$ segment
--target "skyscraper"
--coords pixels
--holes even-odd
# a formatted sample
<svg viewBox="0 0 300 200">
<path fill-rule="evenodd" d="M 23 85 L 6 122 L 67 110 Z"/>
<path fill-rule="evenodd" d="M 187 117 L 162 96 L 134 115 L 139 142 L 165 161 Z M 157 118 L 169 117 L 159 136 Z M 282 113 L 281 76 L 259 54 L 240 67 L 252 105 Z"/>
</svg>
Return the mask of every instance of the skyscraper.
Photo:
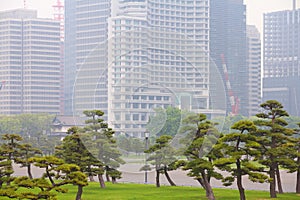
<svg viewBox="0 0 300 200">
<path fill-rule="evenodd" d="M 300 76 L 300 71 L 299 58 L 300 54 L 299 45 L 300 47 L 299 32 L 300 19 L 299 15 L 300 11 L 298 8 L 297 10 L 291 10 L 281 11 L 269 13 L 264 14 L 264 77 L 285 77 Z"/>
<path fill-rule="evenodd" d="M 247 28 L 247 64 L 249 72 L 249 79 L 248 83 L 249 91 L 249 105 L 248 109 L 249 113 L 249 116 L 253 116 L 259 112 L 259 110 L 261 102 L 261 45 L 260 34 L 257 28 L 253 25 L 248 25 Z"/>
<path fill-rule="evenodd" d="M 65 114 L 82 114 L 82 110 L 93 109 L 99 109 L 107 113 L 107 51 L 108 29 L 108 19 L 111 14 L 111 1 L 109 0 L 94 1 L 80 0 L 65 0 L 65 7 L 65 71 L 64 69 L 65 77 Z"/>
<path fill-rule="evenodd" d="M 32 113 L 45 113 L 58 114 L 60 110 L 60 26 L 59 22 L 49 19 L 43 19 L 37 18 L 37 12 L 33 10 L 21 9 L 5 11 L 0 12 L 0 81 L 2 81 L 2 85 L 0 93 L 0 114 L 7 114 Z"/>
<path fill-rule="evenodd" d="M 120 0 L 117 11 L 111 20 L 110 28 L 112 36 L 110 45 L 109 56 L 109 85 L 108 94 L 109 107 L 108 112 L 109 120 L 116 131 L 124 132 L 138 137 L 146 128 L 148 122 L 149 116 L 153 113 L 155 108 L 172 106 L 176 106 L 186 110 L 205 113 L 209 113 L 209 49 L 208 38 L 209 33 L 208 28 L 208 1 L 193 1 L 189 0 L 177 2 L 178 1 L 159 0 L 142 1 L 130 0 Z"/>
<path fill-rule="evenodd" d="M 68 107 L 71 111 L 73 97 L 73 109 L 77 115 L 84 109 L 94 108 L 103 110 L 108 115 L 108 121 L 116 131 L 138 136 L 145 130 L 150 114 L 158 107 L 176 106 L 182 109 L 205 113 L 212 113 L 209 101 L 209 0 L 186 0 L 182 1 L 172 0 L 127 0 L 103 1 L 97 4 L 93 1 L 72 1 L 66 0 L 66 53 L 65 70 L 66 80 L 65 84 Z M 75 86 L 72 90 L 72 81 Z"/>
<path fill-rule="evenodd" d="M 231 106 L 230 96 L 234 97 L 235 102 L 238 106 L 239 113 L 248 117 L 249 99 L 248 76 L 249 72 L 247 67 L 246 58 L 246 7 L 243 2 L 243 0 L 210 0 L 210 33 L 209 37 L 210 47 L 210 57 L 216 65 L 223 76 L 224 82 L 230 82 L 231 88 L 226 87 L 228 97 L 227 98 L 227 111 L 232 113 Z M 224 70 L 222 64 L 226 64 L 227 66 L 227 76 Z M 222 61 L 222 54 L 224 57 L 224 63 Z"/>
<path fill-rule="evenodd" d="M 300 116 L 299 100 L 300 96 L 299 81 L 300 83 L 300 40 L 299 36 L 300 32 L 300 9 L 296 9 L 295 0 L 293 10 L 288 10 L 269 13 L 264 14 L 264 75 L 263 96 L 264 100 L 275 99 L 282 102 L 285 107 L 290 114 Z"/>
</svg>

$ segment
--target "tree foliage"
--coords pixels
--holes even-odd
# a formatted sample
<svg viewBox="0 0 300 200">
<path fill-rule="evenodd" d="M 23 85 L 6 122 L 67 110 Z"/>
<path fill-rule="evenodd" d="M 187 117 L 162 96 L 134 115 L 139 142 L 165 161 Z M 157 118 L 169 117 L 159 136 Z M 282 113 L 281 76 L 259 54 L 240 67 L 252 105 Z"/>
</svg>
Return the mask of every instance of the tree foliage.
<svg viewBox="0 0 300 200">
<path fill-rule="evenodd" d="M 102 176 L 105 170 L 109 170 L 113 169 L 115 175 L 117 170 L 120 165 L 125 163 L 125 161 L 121 159 L 121 152 L 118 150 L 115 138 L 113 136 L 114 132 L 102 118 L 105 112 L 98 110 L 88 110 L 83 112 L 88 118 L 86 121 L 86 125 L 84 129 L 84 133 L 90 137 L 90 139 L 84 141 L 84 143 L 88 144 L 89 150 L 95 158 L 99 160 L 103 164 L 100 168 L 103 173 L 98 175 L 99 180 L 103 188 L 104 182 Z M 121 177 L 120 172 L 119 175 L 111 178 L 117 178 Z M 107 175 L 110 173 L 108 171 Z"/>
<path fill-rule="evenodd" d="M 182 116 L 182 111 L 179 109 L 175 107 L 167 107 L 166 109 L 160 108 L 156 108 L 155 111 L 155 115 L 151 117 L 147 125 L 147 130 L 150 131 L 151 135 L 155 135 L 158 137 L 162 135 L 166 135 L 175 136 L 178 132 L 181 124 Z"/>
<path fill-rule="evenodd" d="M 57 192 L 66 194 L 67 190 L 61 186 L 63 186 L 68 184 L 77 185 L 79 189 L 76 196 L 76 200 L 81 200 L 82 188 L 88 184 L 85 174 L 81 172 L 79 166 L 72 164 L 67 164 L 62 160 L 56 157 L 52 156 L 46 156 L 44 157 L 32 157 L 30 160 L 34 165 L 45 170 L 44 174 L 41 178 L 37 178 L 31 179 L 28 177 L 19 177 L 14 180 L 14 184 L 17 188 L 15 194 L 19 199 L 30 199 L 34 200 L 41 199 L 56 199 Z M 22 187 L 24 189 L 19 191 Z"/>
<path fill-rule="evenodd" d="M 51 126 L 52 122 L 54 116 L 47 114 L 19 114 L 21 115 L 5 116 L 0 116 L 0 135 L 9 134 L 19 134 L 23 139 L 25 143 L 31 144 L 34 148 L 38 148 L 43 151 L 44 154 L 54 154 L 54 148 L 59 142 L 59 138 L 49 137 L 50 136 L 46 133 L 50 133 Z"/>
<path fill-rule="evenodd" d="M 90 177 L 96 176 L 100 173 L 103 173 L 103 171 L 99 169 L 99 166 L 102 166 L 102 163 L 95 158 L 92 154 L 86 147 L 84 143 L 82 142 L 81 138 L 86 136 L 82 134 L 82 130 L 77 127 L 73 127 L 68 130 L 67 134 L 68 134 L 63 140 L 61 145 L 56 147 L 56 150 L 55 155 L 60 158 L 64 160 L 66 163 L 73 164 L 77 164 L 80 168 L 80 170 Z"/>
<path fill-rule="evenodd" d="M 262 156 L 258 158 L 258 162 L 263 165 L 267 166 L 267 173 L 269 174 L 270 182 L 270 194 L 271 198 L 276 198 L 276 178 L 278 183 L 279 192 L 282 192 L 280 175 L 279 166 L 283 166 L 293 162 L 292 158 L 290 156 L 290 152 L 293 152 L 294 139 L 293 138 L 294 131 L 286 127 L 288 123 L 282 118 L 288 116 L 288 113 L 284 110 L 282 105 L 278 101 L 270 100 L 260 105 L 263 110 L 264 111 L 256 115 L 259 119 L 254 122 L 260 128 L 255 132 L 255 136 L 260 140 L 256 141 L 261 145 L 257 148 Z"/>
<path fill-rule="evenodd" d="M 260 152 L 255 149 L 261 145 L 257 141 L 257 139 L 252 133 L 256 131 L 256 127 L 252 121 L 246 120 L 242 120 L 235 123 L 231 128 L 239 132 L 234 132 L 224 135 L 220 140 L 219 147 L 225 155 L 221 158 L 217 159 L 214 163 L 219 169 L 224 170 L 230 173 L 230 175 L 223 179 L 224 185 L 228 186 L 232 184 L 234 180 L 236 180 L 240 195 L 240 200 L 245 200 L 246 198 L 244 188 L 242 182 L 242 176 L 248 175 L 248 177 L 251 181 L 256 182 L 264 183 L 269 179 L 265 174 L 261 173 L 263 170 L 263 168 L 255 165 L 251 159 L 253 157 L 259 157 L 261 156 Z"/>
<path fill-rule="evenodd" d="M 120 135 L 116 138 L 117 146 L 121 149 L 119 150 L 123 151 L 123 155 L 129 155 L 130 152 L 132 152 L 136 154 L 137 155 L 144 152 L 144 150 L 145 146 L 143 141 L 141 140 L 143 139 L 132 137 L 128 137 L 124 135 Z"/>
<path fill-rule="evenodd" d="M 67 164 L 62 160 L 56 157 L 52 156 L 36 157 L 37 154 L 41 154 L 40 150 L 32 147 L 30 144 L 22 143 L 21 142 L 23 138 L 17 134 L 6 134 L 2 136 L 3 143 L 0 147 L 0 196 L 5 196 L 10 198 L 25 199 L 56 199 L 57 192 L 68 192 L 60 186 L 68 184 L 78 185 L 78 190 L 76 200 L 81 200 L 82 188 L 87 185 L 86 176 L 80 171 L 80 167 L 74 164 Z M 22 168 L 27 166 L 28 176 L 12 177 L 13 171 L 12 163 L 13 161 L 17 164 L 20 164 Z M 31 163 L 37 167 L 45 169 L 45 172 L 42 177 L 37 178 L 33 178 L 30 171 Z M 2 184 L 6 182 L 6 185 Z"/>
<path fill-rule="evenodd" d="M 168 171 L 170 171 L 176 169 L 175 167 L 175 163 L 177 159 L 176 156 L 176 152 L 174 148 L 170 145 L 170 141 L 172 137 L 168 135 L 163 135 L 156 139 L 156 140 L 155 144 L 149 147 L 150 148 L 145 151 L 145 153 L 150 153 L 150 156 L 146 160 L 151 162 L 151 164 L 155 166 L 156 176 L 156 186 L 160 188 L 160 180 L 159 176 L 162 172 L 166 177 L 171 186 L 175 186 L 175 184 L 170 177 L 168 173 Z M 144 166 L 145 168 L 148 166 Z"/>
<path fill-rule="evenodd" d="M 181 132 L 186 134 L 186 138 L 191 139 L 190 141 L 186 140 L 183 140 L 187 147 L 184 153 L 187 157 L 187 161 L 180 161 L 178 165 L 182 165 L 184 170 L 189 170 L 188 175 L 195 178 L 202 186 L 205 189 L 207 198 L 211 200 L 215 200 L 215 197 L 209 180 L 213 177 L 217 179 L 221 179 L 222 175 L 215 170 L 213 163 L 220 155 L 219 149 L 214 148 L 214 145 L 217 144 L 220 135 L 214 126 L 214 123 L 208 120 L 206 120 L 206 116 L 203 114 L 193 114 L 184 119 L 184 124 L 181 129 Z"/>
</svg>

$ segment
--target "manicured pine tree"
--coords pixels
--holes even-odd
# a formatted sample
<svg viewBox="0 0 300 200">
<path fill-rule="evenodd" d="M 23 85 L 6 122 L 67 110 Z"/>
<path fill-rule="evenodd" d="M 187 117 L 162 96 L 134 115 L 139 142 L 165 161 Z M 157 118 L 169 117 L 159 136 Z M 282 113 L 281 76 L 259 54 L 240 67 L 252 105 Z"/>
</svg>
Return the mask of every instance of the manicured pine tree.
<svg viewBox="0 0 300 200">
<path fill-rule="evenodd" d="M 23 138 L 18 134 L 4 134 L 2 137 L 2 139 L 4 142 L 3 146 L 5 149 L 6 147 L 9 152 L 9 159 L 12 160 L 15 158 L 18 152 L 19 151 L 17 151 L 20 145 L 19 142 L 23 140 Z"/>
<path fill-rule="evenodd" d="M 2 140 L 5 142 L 1 145 L 2 150 L 1 154 L 5 157 L 2 158 L 5 160 L 7 159 L 7 163 L 5 163 L 6 167 L 4 168 L 8 169 L 6 171 L 6 182 L 8 186 L 10 183 L 13 179 L 14 178 L 10 177 L 12 173 L 11 172 L 13 171 L 13 167 L 12 166 L 13 162 L 18 155 L 18 150 L 20 146 L 19 142 L 22 141 L 22 137 L 20 135 L 16 134 L 5 134 L 2 136 Z M 9 162 L 11 166 L 9 168 Z"/>
<path fill-rule="evenodd" d="M 176 185 L 172 180 L 169 175 L 168 171 L 170 171 L 176 169 L 176 168 L 172 167 L 175 165 L 173 165 L 176 161 L 177 160 L 175 156 L 176 154 L 175 150 L 170 144 L 172 137 L 168 135 L 161 135 L 160 137 L 156 139 L 156 141 L 154 145 L 150 146 L 148 150 L 145 150 L 145 153 L 150 153 L 150 155 L 147 160 L 151 162 L 155 167 L 156 175 L 156 187 L 160 187 L 160 179 L 159 177 L 161 173 L 163 173 L 171 186 L 176 186 Z M 144 166 L 145 169 L 148 166 Z"/>
<path fill-rule="evenodd" d="M 261 156 L 256 149 L 259 145 L 256 140 L 258 139 L 251 133 L 256 132 L 256 127 L 252 121 L 246 120 L 242 120 L 235 123 L 231 128 L 231 129 L 239 131 L 226 134 L 220 139 L 219 147 L 222 151 L 224 153 L 224 157 L 217 159 L 214 163 L 219 169 L 224 170 L 230 173 L 230 176 L 227 176 L 223 181 L 225 186 L 232 185 L 233 181 L 236 180 L 238 189 L 240 194 L 240 200 L 246 200 L 245 191 L 242 181 L 242 176 L 248 175 L 249 179 L 254 182 L 258 182 L 262 183 L 268 181 L 268 176 L 262 173 L 263 168 L 256 166 L 249 158 Z"/>
<path fill-rule="evenodd" d="M 126 163 L 121 157 L 122 154 L 120 152 L 117 148 L 116 140 L 113 136 L 114 132 L 102 118 L 104 114 L 104 112 L 100 110 L 87 110 L 83 112 L 89 119 L 85 120 L 86 125 L 84 129 L 86 135 L 88 135 L 92 139 L 84 140 L 83 141 L 84 144 L 88 144 L 89 150 L 95 158 L 99 160 L 102 163 L 99 166 L 99 170 L 98 177 L 101 187 L 105 186 L 103 175 L 106 169 L 112 169 L 116 170 L 120 165 Z M 113 178 L 120 177 L 121 176 L 116 176 Z M 109 173 L 106 174 L 109 175 Z"/>
<path fill-rule="evenodd" d="M 275 100 L 269 100 L 264 103 L 260 105 L 263 110 L 263 112 L 256 115 L 259 119 L 254 122 L 259 128 L 255 133 L 255 135 L 258 139 L 260 146 L 258 149 L 261 153 L 262 157 L 258 158 L 258 162 L 264 165 L 268 168 L 267 173 L 269 174 L 270 182 L 270 194 L 271 198 L 276 198 L 276 181 L 277 179 L 278 189 L 279 193 L 283 193 L 281 183 L 280 173 L 279 169 L 279 165 L 288 162 L 292 162 L 286 152 L 292 152 L 294 140 L 292 136 L 295 132 L 293 130 L 285 127 L 287 124 L 283 117 L 288 116 L 288 113 L 284 110 L 282 104 Z"/>
<path fill-rule="evenodd" d="M 38 155 L 42 155 L 42 151 L 36 148 L 32 147 L 32 145 L 30 144 L 20 144 L 17 151 L 18 152 L 16 157 L 14 158 L 16 163 L 19 164 L 21 164 L 21 167 L 26 167 L 27 169 L 28 178 L 33 179 L 32 173 L 31 170 L 31 165 L 30 158 Z"/>
<path fill-rule="evenodd" d="M 85 174 L 80 171 L 80 166 L 73 164 L 66 164 L 63 160 L 58 158 L 54 156 L 46 156 L 42 157 L 34 157 L 29 160 L 35 165 L 35 166 L 46 170 L 42 178 L 36 179 L 28 179 L 20 180 L 17 179 L 16 184 L 20 187 L 35 187 L 40 189 L 41 191 L 36 194 L 32 192 L 24 193 L 23 194 L 31 196 L 36 196 L 39 198 L 32 198 L 35 199 L 42 199 L 40 198 L 48 199 L 54 195 L 52 191 L 60 192 L 64 193 L 68 191 L 61 187 L 68 184 L 77 185 L 78 189 L 77 188 L 76 200 L 81 200 L 81 196 L 83 192 L 83 187 L 88 185 L 87 178 Z"/>
<path fill-rule="evenodd" d="M 101 162 L 94 157 L 91 152 L 87 149 L 85 145 L 82 141 L 81 139 L 84 137 L 88 137 L 87 135 L 83 134 L 81 129 L 77 127 L 72 127 L 67 131 L 67 135 L 63 140 L 61 145 L 56 147 L 55 155 L 60 158 L 62 159 L 67 163 L 71 164 L 75 164 L 79 166 L 81 171 L 85 173 L 90 179 L 90 181 L 94 181 L 93 177 L 98 175 L 98 173 L 102 173 L 104 172 L 100 171 L 98 166 L 103 166 Z"/>
<path fill-rule="evenodd" d="M 288 169 L 289 174 L 290 173 L 295 173 L 296 171 L 296 193 L 299 194 L 300 194 L 300 129 L 295 129 L 296 135 L 295 140 L 294 151 L 291 152 L 287 152 L 287 154 L 288 156 L 293 158 L 292 162 L 288 162 L 283 165 L 284 168 Z M 300 128 L 300 123 L 298 125 Z"/>
<path fill-rule="evenodd" d="M 1 147 L 0 145 L 0 187 L 2 191 L 3 189 L 3 184 L 6 183 L 6 185 L 10 185 L 10 183 L 13 179 L 14 178 L 10 176 L 12 175 L 14 171 L 13 172 L 12 162 L 10 158 L 9 159 L 10 150 L 6 147 L 2 145 Z"/>
<path fill-rule="evenodd" d="M 180 131 L 181 134 L 186 134 L 185 138 L 182 142 L 187 145 L 187 149 L 185 150 L 185 154 L 187 158 L 187 161 L 180 161 L 178 165 L 183 165 L 183 170 L 189 170 L 188 175 L 195 178 L 202 186 L 206 192 L 206 197 L 210 200 L 215 200 L 214 192 L 210 183 L 210 179 L 213 177 L 217 179 L 222 179 L 222 175 L 220 173 L 216 172 L 213 163 L 214 159 L 215 160 L 221 155 L 218 149 L 214 148 L 214 145 L 217 144 L 219 136 L 220 136 L 219 132 L 215 129 L 214 124 L 210 121 L 206 119 L 206 115 L 202 114 L 192 114 L 183 120 L 183 125 Z M 192 140 L 189 142 L 186 140 L 187 138 Z"/>
</svg>

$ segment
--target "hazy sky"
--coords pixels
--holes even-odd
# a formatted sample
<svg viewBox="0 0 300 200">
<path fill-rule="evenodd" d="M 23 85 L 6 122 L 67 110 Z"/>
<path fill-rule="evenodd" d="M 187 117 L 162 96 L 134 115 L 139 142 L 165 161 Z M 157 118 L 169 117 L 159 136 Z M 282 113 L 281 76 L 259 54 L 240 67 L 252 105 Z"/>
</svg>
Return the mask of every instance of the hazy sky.
<svg viewBox="0 0 300 200">
<path fill-rule="evenodd" d="M 276 11 L 281 10 L 292 9 L 292 0 L 244 0 L 244 1 L 247 6 L 247 23 L 255 25 L 259 28 L 260 32 L 262 28 L 262 14 L 268 12 Z M 52 18 L 52 11 L 53 13 L 52 5 L 58 0 L 26 0 L 27 4 L 27 8 L 33 9 L 37 9 L 39 17 L 43 17 Z M 0 5 L 0 10 L 4 10 L 18 8 L 22 8 L 23 6 L 23 0 L 0 0 L 1 4 Z M 299 9 L 300 5 L 300 0 L 297 0 L 297 6 Z"/>
</svg>

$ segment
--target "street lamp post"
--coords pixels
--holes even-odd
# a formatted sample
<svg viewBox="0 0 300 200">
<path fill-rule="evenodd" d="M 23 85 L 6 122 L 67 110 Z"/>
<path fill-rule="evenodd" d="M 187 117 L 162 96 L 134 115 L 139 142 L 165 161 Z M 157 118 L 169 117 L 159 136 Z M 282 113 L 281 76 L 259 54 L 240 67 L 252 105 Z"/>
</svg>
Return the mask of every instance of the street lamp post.
<svg viewBox="0 0 300 200">
<path fill-rule="evenodd" d="M 148 168 L 147 161 L 148 157 L 146 152 L 145 154 L 145 184 L 147 184 L 148 180 L 148 172 L 147 174 Z M 149 133 L 147 130 L 145 133 L 145 150 L 148 150 L 148 145 Z"/>
</svg>

